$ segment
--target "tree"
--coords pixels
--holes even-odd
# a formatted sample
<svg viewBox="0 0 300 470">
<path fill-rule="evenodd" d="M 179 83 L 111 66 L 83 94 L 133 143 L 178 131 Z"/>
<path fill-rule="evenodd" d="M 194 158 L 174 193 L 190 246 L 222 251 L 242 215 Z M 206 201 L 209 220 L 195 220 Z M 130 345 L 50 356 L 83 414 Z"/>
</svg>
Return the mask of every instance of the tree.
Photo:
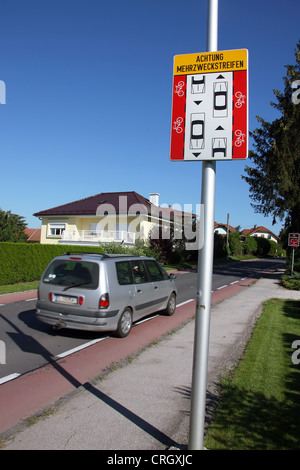
<svg viewBox="0 0 300 470">
<path fill-rule="evenodd" d="M 27 240 L 27 236 L 24 232 L 26 225 L 23 217 L 15 214 L 13 214 L 9 211 L 5 212 L 0 209 L 0 242 L 24 242 Z"/>
<path fill-rule="evenodd" d="M 252 206 L 256 212 L 273 216 L 273 225 L 279 219 L 285 221 L 285 226 L 294 232 L 300 232 L 300 105 L 295 97 L 295 91 L 294 86 L 298 84 L 300 79 L 300 41 L 295 51 L 296 64 L 286 66 L 288 74 L 284 78 L 284 92 L 273 90 L 278 102 L 270 104 L 281 113 L 281 117 L 270 123 L 265 121 L 260 117 L 256 117 L 261 126 L 250 134 L 254 141 L 254 147 L 256 151 L 249 151 L 249 157 L 255 165 L 255 167 L 246 166 L 245 170 L 248 176 L 242 176 L 250 186 L 250 196 L 253 202 Z"/>
</svg>

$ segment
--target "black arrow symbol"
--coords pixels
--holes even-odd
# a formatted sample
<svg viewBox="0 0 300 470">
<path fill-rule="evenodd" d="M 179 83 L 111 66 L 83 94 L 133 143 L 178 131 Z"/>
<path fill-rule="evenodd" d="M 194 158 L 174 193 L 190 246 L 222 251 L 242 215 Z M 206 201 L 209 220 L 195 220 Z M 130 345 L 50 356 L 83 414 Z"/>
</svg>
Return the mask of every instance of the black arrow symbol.
<svg viewBox="0 0 300 470">
<path fill-rule="evenodd" d="M 220 75 L 216 78 L 219 79 L 224 79 L 225 77 L 221 75 Z"/>
<path fill-rule="evenodd" d="M 197 157 L 201 154 L 201 152 L 199 153 L 193 153 L 194 156 Z"/>
<path fill-rule="evenodd" d="M 223 130 L 225 129 L 221 126 L 219 126 L 215 129 L 218 130 Z"/>
<path fill-rule="evenodd" d="M 193 101 L 198 105 L 203 101 L 201 100 L 199 101 Z"/>
</svg>

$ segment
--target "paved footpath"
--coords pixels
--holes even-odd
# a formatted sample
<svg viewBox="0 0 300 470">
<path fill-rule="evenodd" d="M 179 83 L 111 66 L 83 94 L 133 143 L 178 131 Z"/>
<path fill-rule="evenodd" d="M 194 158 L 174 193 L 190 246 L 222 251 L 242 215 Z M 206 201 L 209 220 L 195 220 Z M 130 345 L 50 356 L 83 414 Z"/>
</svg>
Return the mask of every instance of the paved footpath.
<svg viewBox="0 0 300 470">
<path fill-rule="evenodd" d="M 169 448 L 187 449 L 188 437 L 193 351 L 194 323 L 192 315 L 180 328 L 144 350 L 136 357 L 96 381 L 87 381 L 66 396 L 52 403 L 51 407 L 31 425 L 25 420 L 8 433 L 4 433 L 0 438 L 4 439 L 2 449 L 7 450 L 34 450 L 38 449 L 61 450 L 165 450 Z M 211 320 L 208 377 L 208 418 L 211 412 L 210 404 L 217 398 L 217 385 L 221 376 L 227 373 L 241 356 L 254 324 L 262 309 L 262 303 L 271 298 L 300 299 L 300 291 L 289 291 L 280 286 L 281 273 L 273 272 L 256 281 L 243 280 L 233 287 L 232 296 L 226 299 L 220 290 L 211 308 Z M 196 307 L 193 301 L 188 308 L 194 312 Z"/>
</svg>

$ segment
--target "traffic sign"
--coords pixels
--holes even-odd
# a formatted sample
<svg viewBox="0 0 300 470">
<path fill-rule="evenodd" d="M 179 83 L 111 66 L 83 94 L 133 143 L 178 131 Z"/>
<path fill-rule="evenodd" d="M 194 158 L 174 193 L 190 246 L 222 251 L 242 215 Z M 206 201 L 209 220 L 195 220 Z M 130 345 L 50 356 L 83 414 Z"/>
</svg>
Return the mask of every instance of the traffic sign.
<svg viewBox="0 0 300 470">
<path fill-rule="evenodd" d="M 288 246 L 293 247 L 299 247 L 300 241 L 300 234 L 298 233 L 289 233 L 288 244 Z"/>
<path fill-rule="evenodd" d="M 199 53 L 180 55 L 174 57 L 171 141 L 170 160 L 177 161 L 230 160 L 248 158 L 248 53 L 246 49 L 236 50 Z"/>
</svg>

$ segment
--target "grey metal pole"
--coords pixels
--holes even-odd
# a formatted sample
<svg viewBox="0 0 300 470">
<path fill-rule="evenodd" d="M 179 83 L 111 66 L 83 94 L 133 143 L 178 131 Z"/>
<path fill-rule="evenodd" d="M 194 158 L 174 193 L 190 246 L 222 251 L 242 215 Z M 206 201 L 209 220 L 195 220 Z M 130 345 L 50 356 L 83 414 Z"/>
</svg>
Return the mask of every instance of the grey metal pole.
<svg viewBox="0 0 300 470">
<path fill-rule="evenodd" d="M 193 368 L 191 399 L 189 440 L 189 450 L 202 450 L 204 434 L 207 378 L 209 342 L 212 281 L 214 238 L 215 185 L 216 167 L 216 161 L 203 161 L 202 165 L 202 179 L 201 202 L 204 207 L 203 219 L 199 222 L 204 224 L 203 236 L 203 246 L 199 248 L 198 261 L 198 277 L 195 328 Z M 218 5 L 218 0 L 208 0 L 208 12 L 207 51 L 217 51 Z"/>
</svg>

